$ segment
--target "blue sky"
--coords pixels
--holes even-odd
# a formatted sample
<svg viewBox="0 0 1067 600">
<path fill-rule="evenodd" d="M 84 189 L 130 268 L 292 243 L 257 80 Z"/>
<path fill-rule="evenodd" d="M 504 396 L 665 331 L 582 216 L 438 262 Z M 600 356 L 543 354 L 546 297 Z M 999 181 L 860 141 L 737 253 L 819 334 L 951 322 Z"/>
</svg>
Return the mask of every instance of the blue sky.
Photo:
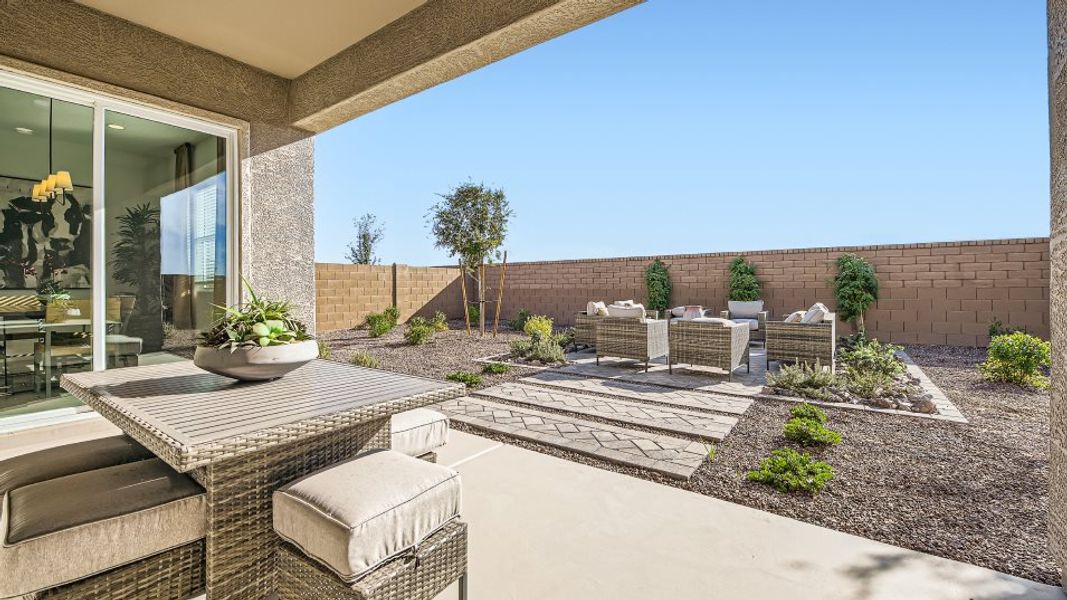
<svg viewBox="0 0 1067 600">
<path fill-rule="evenodd" d="M 316 261 L 341 263 L 354 232 L 351 219 L 367 211 L 377 215 L 387 230 L 378 252 L 382 261 L 422 265 L 454 262 L 434 246 L 423 216 L 440 194 L 469 179 L 505 189 L 515 213 L 506 244 L 511 261 L 1034 236 L 1048 235 L 1048 130 L 1044 1 L 1032 0 L 845 2 L 653 0 L 382 109 L 316 137 Z"/>
</svg>

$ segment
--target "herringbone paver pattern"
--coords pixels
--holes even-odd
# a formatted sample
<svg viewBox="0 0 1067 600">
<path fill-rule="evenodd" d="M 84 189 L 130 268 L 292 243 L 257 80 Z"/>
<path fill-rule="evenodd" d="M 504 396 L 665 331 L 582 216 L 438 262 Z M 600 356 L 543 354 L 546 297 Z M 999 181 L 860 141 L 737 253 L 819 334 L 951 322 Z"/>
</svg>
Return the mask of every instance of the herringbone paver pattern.
<svg viewBox="0 0 1067 600">
<path fill-rule="evenodd" d="M 735 417 L 703 413 L 677 408 L 583 394 L 579 394 L 528 385 L 509 383 L 478 391 L 478 396 L 485 396 L 536 407 L 566 411 L 572 413 L 609 419 L 615 422 L 646 427 L 671 433 L 721 441 L 738 421 Z"/>
<path fill-rule="evenodd" d="M 688 479 L 706 457 L 706 450 L 701 443 L 672 437 L 641 432 L 558 414 L 513 406 L 471 397 L 463 397 L 442 403 L 438 406 L 453 420 L 470 426 L 599 458 L 626 465 L 641 467 L 680 479 Z"/>
<path fill-rule="evenodd" d="M 748 398 L 681 389 L 639 384 L 621 380 L 603 379 L 562 373 L 557 370 L 550 370 L 525 378 L 520 381 L 563 388 L 576 392 L 590 392 L 638 399 L 643 401 L 693 409 L 742 415 L 754 402 Z"/>
<path fill-rule="evenodd" d="M 639 371 L 637 363 L 620 359 L 602 359 L 600 366 L 591 361 L 577 362 L 556 370 L 560 372 L 576 374 L 591 377 L 657 385 L 669 387 L 742 396 L 753 396 L 762 390 L 762 384 L 747 376 L 743 381 L 739 376 L 735 376 L 735 381 L 729 381 L 720 375 L 694 375 L 686 374 L 683 368 L 675 367 L 673 375 L 665 365 L 655 365 L 647 372 L 643 372 L 643 363 Z"/>
</svg>

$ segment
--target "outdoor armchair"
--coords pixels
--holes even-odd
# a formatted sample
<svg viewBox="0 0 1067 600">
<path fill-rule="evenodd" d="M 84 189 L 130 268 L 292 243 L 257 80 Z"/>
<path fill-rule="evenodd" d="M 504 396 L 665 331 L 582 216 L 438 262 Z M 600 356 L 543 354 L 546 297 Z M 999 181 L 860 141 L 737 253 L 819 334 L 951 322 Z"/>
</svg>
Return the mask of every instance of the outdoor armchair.
<svg viewBox="0 0 1067 600">
<path fill-rule="evenodd" d="M 750 355 L 749 348 L 750 330 L 748 324 L 742 323 L 724 322 L 720 319 L 709 319 L 700 318 L 689 320 L 676 320 L 671 323 L 669 342 L 669 368 L 673 373 L 673 364 L 680 363 L 720 368 L 726 371 L 732 379 L 733 371 L 743 364 L 750 370 Z"/>
<path fill-rule="evenodd" d="M 749 328 L 751 341 L 765 341 L 766 324 L 769 318 L 769 311 L 763 310 L 763 301 L 752 301 L 748 302 L 734 301 L 729 301 L 727 310 L 721 311 L 720 317 L 731 320 L 737 323 L 745 323 Z"/>
<path fill-rule="evenodd" d="M 775 361 L 788 364 L 803 363 L 814 365 L 816 361 L 825 366 L 834 367 L 836 356 L 836 314 L 827 311 L 820 319 L 806 322 L 767 321 L 766 326 L 766 337 L 765 344 L 768 363 Z"/>
<path fill-rule="evenodd" d="M 604 317 L 598 323 L 596 329 L 596 355 L 597 365 L 601 356 L 626 358 L 643 361 L 647 372 L 650 360 L 668 355 L 669 350 L 668 333 L 669 322 L 665 320 L 637 319 L 617 317 Z"/>
</svg>

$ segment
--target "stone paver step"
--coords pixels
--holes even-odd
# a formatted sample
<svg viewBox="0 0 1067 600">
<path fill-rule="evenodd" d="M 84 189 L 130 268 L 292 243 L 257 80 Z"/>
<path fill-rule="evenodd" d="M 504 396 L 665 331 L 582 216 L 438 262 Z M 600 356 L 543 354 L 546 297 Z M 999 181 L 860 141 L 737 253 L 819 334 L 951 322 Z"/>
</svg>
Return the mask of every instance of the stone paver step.
<svg viewBox="0 0 1067 600">
<path fill-rule="evenodd" d="M 605 379 L 562 373 L 557 370 L 551 370 L 521 379 L 524 381 L 568 389 L 573 391 L 599 393 L 638 399 L 643 401 L 701 410 L 707 410 L 738 415 L 743 414 L 754 402 L 748 398 L 681 389 L 641 384 L 615 379 Z"/>
<path fill-rule="evenodd" d="M 478 396 L 486 396 L 540 408 L 546 408 L 608 419 L 616 423 L 641 426 L 669 433 L 722 441 L 737 422 L 737 418 L 693 411 L 679 408 L 576 393 L 516 383 L 508 383 L 477 391 Z"/>
<path fill-rule="evenodd" d="M 437 405 L 453 420 L 473 427 L 591 456 L 624 465 L 645 468 L 677 479 L 688 479 L 706 458 L 706 448 L 700 443 L 667 436 L 635 431 L 611 425 L 588 421 L 564 415 L 523 408 L 472 397 L 461 397 Z"/>
<path fill-rule="evenodd" d="M 755 396 L 762 388 L 762 384 L 750 377 L 743 379 L 735 374 L 734 381 L 729 381 L 723 375 L 711 374 L 690 375 L 684 373 L 681 367 L 676 368 L 673 374 L 669 372 L 666 366 L 658 365 L 646 372 L 636 362 L 617 359 L 602 359 L 600 366 L 590 359 L 584 362 L 580 362 L 561 367 L 556 371 L 592 377 L 657 385 L 676 388 L 743 396 Z"/>
</svg>

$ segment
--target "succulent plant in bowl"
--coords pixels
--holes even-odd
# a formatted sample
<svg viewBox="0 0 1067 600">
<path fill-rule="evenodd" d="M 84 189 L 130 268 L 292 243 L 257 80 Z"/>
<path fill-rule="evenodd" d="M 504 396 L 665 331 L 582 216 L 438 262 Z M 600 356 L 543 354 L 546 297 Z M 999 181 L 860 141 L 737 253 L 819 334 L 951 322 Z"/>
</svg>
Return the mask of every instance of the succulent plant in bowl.
<svg viewBox="0 0 1067 600">
<path fill-rule="evenodd" d="M 203 369 L 218 374 L 246 381 L 276 379 L 318 357 L 318 346 L 303 324 L 292 316 L 288 302 L 264 299 L 258 296 L 246 280 L 245 284 L 250 300 L 246 305 L 226 307 L 223 316 L 208 330 L 202 333 L 194 357 L 194 364 Z"/>
</svg>

